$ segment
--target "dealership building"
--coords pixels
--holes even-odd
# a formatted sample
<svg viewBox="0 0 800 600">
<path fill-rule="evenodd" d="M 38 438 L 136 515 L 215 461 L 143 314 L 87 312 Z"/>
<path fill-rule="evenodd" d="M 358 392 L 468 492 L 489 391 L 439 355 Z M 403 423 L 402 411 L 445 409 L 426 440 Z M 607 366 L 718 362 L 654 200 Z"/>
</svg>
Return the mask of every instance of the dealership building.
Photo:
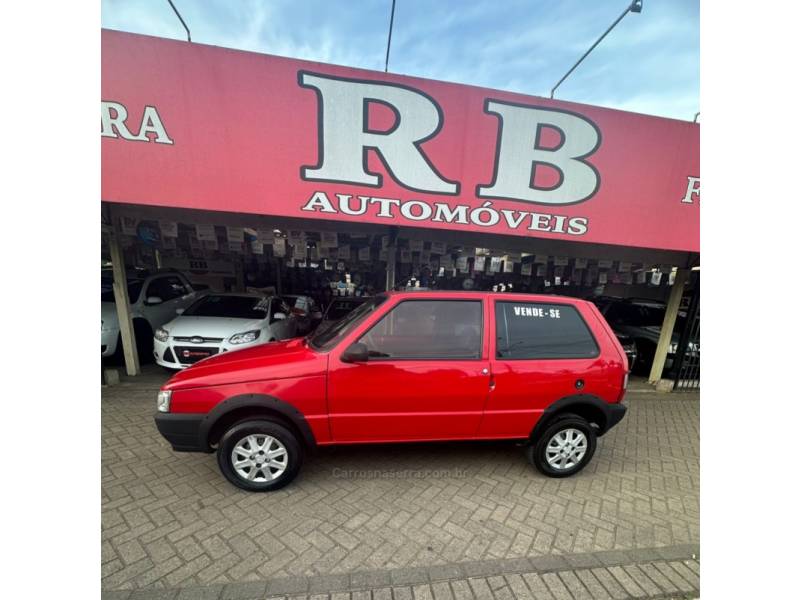
<svg viewBox="0 0 800 600">
<path fill-rule="evenodd" d="M 653 384 L 662 380 L 667 353 L 682 357 L 673 377 L 675 389 L 699 386 L 699 124 L 483 88 L 285 58 L 106 30 L 102 31 L 102 92 L 101 105 L 103 264 L 114 269 L 115 282 L 125 281 L 125 268 L 176 269 L 217 291 L 272 290 L 276 293 L 309 295 L 323 302 L 335 295 L 367 295 L 390 289 L 498 290 L 586 297 L 609 296 L 666 304 L 648 378 Z M 128 295 L 116 285 L 116 306 L 128 374 L 139 373 Z"/>
</svg>

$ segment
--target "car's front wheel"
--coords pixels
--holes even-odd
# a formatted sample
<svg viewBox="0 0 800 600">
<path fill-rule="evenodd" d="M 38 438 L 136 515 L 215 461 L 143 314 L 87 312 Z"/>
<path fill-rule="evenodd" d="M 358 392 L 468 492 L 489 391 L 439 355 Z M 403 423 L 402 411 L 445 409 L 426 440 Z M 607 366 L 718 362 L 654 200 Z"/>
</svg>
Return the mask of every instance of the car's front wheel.
<svg viewBox="0 0 800 600">
<path fill-rule="evenodd" d="M 294 434 L 281 424 L 265 420 L 251 420 L 236 424 L 225 433 L 220 441 L 217 451 L 217 460 L 222 473 L 233 485 L 249 491 L 262 492 L 277 490 L 288 484 L 298 474 L 302 461 L 302 448 Z"/>
<path fill-rule="evenodd" d="M 578 472 L 588 464 L 594 454 L 596 446 L 596 434 L 590 423 L 585 419 L 577 415 L 568 414 L 558 418 L 544 430 L 535 442 L 526 448 L 526 454 L 528 459 L 539 471 L 548 476 L 558 478 L 570 476 Z"/>
</svg>

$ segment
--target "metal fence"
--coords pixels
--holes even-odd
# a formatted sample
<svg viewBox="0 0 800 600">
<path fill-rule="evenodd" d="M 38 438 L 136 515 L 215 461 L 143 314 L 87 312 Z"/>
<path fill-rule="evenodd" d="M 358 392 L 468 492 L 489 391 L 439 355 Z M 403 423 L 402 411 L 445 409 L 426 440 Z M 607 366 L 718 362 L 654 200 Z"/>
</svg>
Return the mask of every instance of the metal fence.
<svg viewBox="0 0 800 600">
<path fill-rule="evenodd" d="M 700 280 L 699 271 L 693 272 L 692 292 L 689 300 L 684 327 L 681 333 L 676 352 L 676 361 L 674 391 L 695 391 L 700 389 Z"/>
</svg>

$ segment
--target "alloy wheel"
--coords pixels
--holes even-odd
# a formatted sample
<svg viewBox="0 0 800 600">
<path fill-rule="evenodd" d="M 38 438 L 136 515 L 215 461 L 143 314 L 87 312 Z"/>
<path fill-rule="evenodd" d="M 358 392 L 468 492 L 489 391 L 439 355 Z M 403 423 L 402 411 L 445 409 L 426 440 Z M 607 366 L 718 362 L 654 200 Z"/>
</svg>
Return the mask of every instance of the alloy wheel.
<svg viewBox="0 0 800 600">
<path fill-rule="evenodd" d="M 262 483 L 275 480 L 283 474 L 288 466 L 288 453 L 285 446 L 275 437 L 268 435 L 251 434 L 243 438 L 235 445 L 231 455 L 231 463 L 238 476 L 249 482 Z"/>
<path fill-rule="evenodd" d="M 585 455 L 588 448 L 588 441 L 586 435 L 578 429 L 573 428 L 569 428 L 556 432 L 548 442 L 545 453 L 547 462 L 552 468 L 558 471 L 564 471 L 573 468 L 579 464 Z"/>
</svg>

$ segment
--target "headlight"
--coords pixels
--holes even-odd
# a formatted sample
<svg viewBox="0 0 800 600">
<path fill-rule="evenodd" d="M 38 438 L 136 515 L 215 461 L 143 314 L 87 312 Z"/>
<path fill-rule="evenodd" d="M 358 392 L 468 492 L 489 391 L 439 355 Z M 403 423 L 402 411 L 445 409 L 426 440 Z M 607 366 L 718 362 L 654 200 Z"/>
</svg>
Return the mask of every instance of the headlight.
<svg viewBox="0 0 800 600">
<path fill-rule="evenodd" d="M 169 412 L 170 406 L 171 394 L 172 392 L 168 390 L 162 390 L 158 392 L 157 399 L 157 411 L 166 413 Z"/>
<path fill-rule="evenodd" d="M 154 336 L 156 340 L 162 342 L 166 342 L 169 337 L 169 332 L 161 327 L 156 329 Z"/>
<path fill-rule="evenodd" d="M 254 341 L 258 338 L 260 334 L 260 330 L 255 330 L 246 332 L 234 334 L 228 341 L 232 344 L 240 344 L 249 343 Z"/>
</svg>

